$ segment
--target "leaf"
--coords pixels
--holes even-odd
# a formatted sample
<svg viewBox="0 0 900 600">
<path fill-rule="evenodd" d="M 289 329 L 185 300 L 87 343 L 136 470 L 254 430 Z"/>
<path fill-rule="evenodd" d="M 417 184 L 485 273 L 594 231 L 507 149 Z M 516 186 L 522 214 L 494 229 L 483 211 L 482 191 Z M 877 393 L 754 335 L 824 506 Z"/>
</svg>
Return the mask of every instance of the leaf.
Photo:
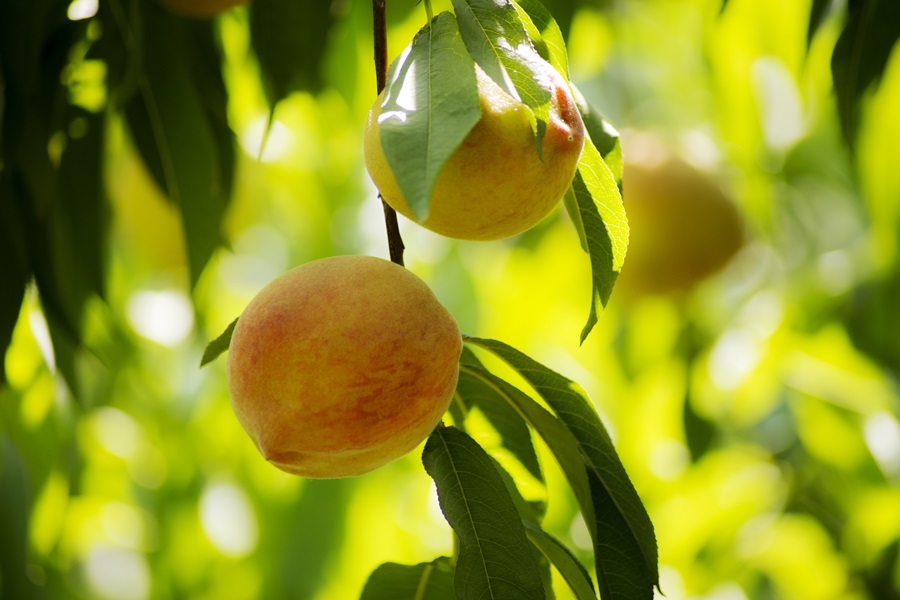
<svg viewBox="0 0 900 600">
<path fill-rule="evenodd" d="M 273 107 L 290 93 L 299 90 L 319 91 L 322 87 L 321 64 L 327 48 L 328 36 L 333 20 L 331 0 L 254 0 L 249 6 L 249 28 L 251 45 L 258 59 L 266 96 Z"/>
<path fill-rule="evenodd" d="M 577 87 L 570 83 L 570 87 L 574 97 L 586 131 L 591 140 L 612 173 L 617 185 L 621 185 L 624 166 L 623 157 L 619 133 L 610 123 L 591 106 Z"/>
<path fill-rule="evenodd" d="M 11 342 L 14 329 L 17 322 L 30 272 L 27 263 L 26 248 L 23 236 L 23 226 L 14 195 L 8 171 L 0 171 L 0 256 L 4 257 L 0 262 L 0 388 L 6 382 L 5 365 L 5 354 Z"/>
<path fill-rule="evenodd" d="M 575 224 L 583 228 L 583 238 L 586 242 L 591 264 L 592 278 L 592 299 L 588 319 L 581 333 L 580 340 L 582 344 L 596 323 L 600 313 L 608 301 L 614 284 L 623 264 L 629 237 L 627 219 L 620 194 L 612 173 L 590 139 L 585 139 L 584 149 L 572 185 L 580 219 L 572 219 Z"/>
<path fill-rule="evenodd" d="M 547 61 L 568 80 L 568 63 L 565 39 L 555 19 L 539 0 L 512 0 L 519 12 L 521 17 L 524 11 L 526 18 L 522 20 L 537 51 L 543 59 Z"/>
<path fill-rule="evenodd" d="M 550 66 L 536 51 L 516 8 L 509 0 L 452 0 L 462 38 L 469 53 L 476 63 L 499 87 L 531 109 L 536 120 L 533 124 L 537 151 L 541 152 L 541 143 L 549 117 L 554 85 L 548 73 Z"/>
<path fill-rule="evenodd" d="M 229 349 L 230 344 L 234 329 L 239 319 L 235 318 L 217 338 L 208 343 L 202 356 L 200 366 L 201 368 L 214 360 Z"/>
<path fill-rule="evenodd" d="M 860 103 L 866 90 L 880 79 L 895 44 L 900 37 L 900 3 L 895 0 L 851 0 L 849 4 L 846 24 L 834 47 L 831 64 L 840 121 L 845 140 L 852 149 L 855 145 L 855 140 L 860 118 Z"/>
<path fill-rule="evenodd" d="M 384 563 L 374 570 L 365 584 L 360 600 L 456 600 L 453 585 L 453 569 L 449 558 L 441 557 L 429 563 L 422 563 L 415 565 L 405 565 L 394 563 Z"/>
<path fill-rule="evenodd" d="M 459 36 L 456 21 L 451 13 L 443 12 L 418 32 L 410 46 L 390 66 L 379 119 L 381 140 L 387 161 L 410 208 L 420 222 L 427 218 L 431 193 L 441 169 L 480 118 L 481 112 L 473 64 Z"/>
<path fill-rule="evenodd" d="M 586 394 L 580 386 L 504 343 L 494 340 L 466 337 L 465 341 L 490 351 L 512 367 L 529 383 L 554 412 L 576 440 L 589 469 L 609 496 L 609 502 L 602 503 L 605 512 L 596 514 L 599 530 L 617 530 L 625 539 L 631 538 L 639 549 L 643 576 L 629 584 L 640 591 L 640 595 L 627 597 L 653 597 L 652 587 L 658 585 L 658 553 L 652 523 L 618 456 L 607 432 Z M 547 436 L 538 430 L 546 441 Z"/>
<path fill-rule="evenodd" d="M 168 13 L 154 2 L 144 2 L 143 7 L 143 23 L 142 50 L 144 73 L 138 84 L 138 90 L 125 105 L 127 121 L 137 148 L 160 187 L 180 207 L 187 244 L 191 285 L 195 284 L 212 254 L 221 242 L 221 224 L 228 202 L 233 178 L 234 142 L 226 120 L 226 95 L 219 71 L 219 50 L 215 47 L 212 21 L 187 20 Z"/>
<path fill-rule="evenodd" d="M 576 600 L 596 600 L 597 597 L 590 576 L 585 568 L 571 552 L 558 540 L 544 531 L 538 526 L 532 523 L 526 522 L 526 534 L 528 538 L 556 568 L 566 581 L 575 596 Z"/>
<path fill-rule="evenodd" d="M 423 463 L 427 472 L 435 481 L 441 508 L 461 543 L 454 581 L 457 600 L 491 599 L 496 600 L 539 600 L 545 597 L 536 561 L 525 535 L 521 520 L 500 476 L 486 452 L 473 440 L 459 429 L 438 426 L 428 438 L 423 454 Z"/>
<path fill-rule="evenodd" d="M 0 571 L 3 575 L 2 598 L 30 599 L 42 597 L 41 589 L 31 581 L 28 575 L 29 544 L 28 539 L 29 507 L 32 501 L 29 491 L 30 481 L 24 458 L 7 437 L 0 437 L 0 538 L 3 542 L 0 546 Z M 7 397 L 0 397 L 3 402 L 9 401 Z"/>
<path fill-rule="evenodd" d="M 831 0 L 813 0 L 810 10 L 810 14 L 808 23 L 807 40 L 807 49 L 811 46 L 813 38 L 827 17 L 833 4 Z"/>
<path fill-rule="evenodd" d="M 456 393 L 466 412 L 477 406 L 501 437 L 502 446 L 515 456 L 534 478 L 543 483 L 544 479 L 528 428 L 513 408 L 499 396 L 495 390 L 473 375 L 462 371 L 459 377 Z M 465 363 L 480 364 L 470 350 L 464 349 L 460 362 Z"/>
</svg>

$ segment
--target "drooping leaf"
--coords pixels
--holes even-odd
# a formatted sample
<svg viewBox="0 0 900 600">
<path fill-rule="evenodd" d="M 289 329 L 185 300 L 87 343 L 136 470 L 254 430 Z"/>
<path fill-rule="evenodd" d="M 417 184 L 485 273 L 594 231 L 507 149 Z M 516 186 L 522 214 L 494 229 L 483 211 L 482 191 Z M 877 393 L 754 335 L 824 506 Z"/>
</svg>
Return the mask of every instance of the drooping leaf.
<svg viewBox="0 0 900 600">
<path fill-rule="evenodd" d="M 215 40 L 211 22 L 184 19 L 171 14 L 151 1 L 143 4 L 142 56 L 144 76 L 125 108 L 128 125 L 137 148 L 160 187 L 180 207 L 187 246 L 191 281 L 194 285 L 213 252 L 221 242 L 221 223 L 229 198 L 233 173 L 233 140 L 225 118 L 225 95 L 218 64 L 219 50 L 214 46 Z"/>
<path fill-rule="evenodd" d="M 555 19 L 539 0 L 513 0 L 514 5 L 519 9 L 520 17 L 524 11 L 526 18 L 522 18 L 526 29 L 541 57 L 555 67 L 564 77 L 568 80 L 568 59 L 566 50 L 565 39 Z"/>
<path fill-rule="evenodd" d="M 624 261 L 629 237 L 627 219 L 619 190 L 613 175 L 590 139 L 585 139 L 584 149 L 572 185 L 575 201 L 580 219 L 572 219 L 576 226 L 584 230 L 578 232 L 586 242 L 592 270 L 592 296 L 589 316 L 579 338 L 583 344 L 609 299 L 616 279 Z"/>
<path fill-rule="evenodd" d="M 328 46 L 327 42 L 333 21 L 331 0 L 254 0 L 249 6 L 249 28 L 251 45 L 258 59 L 264 88 L 269 101 L 273 107 L 290 93 L 299 90 L 319 91 L 322 85 L 321 64 Z"/>
<path fill-rule="evenodd" d="M 466 342 L 490 351 L 512 367 L 529 383 L 554 412 L 574 437 L 590 471 L 609 496 L 609 502 L 603 502 L 604 512 L 596 514 L 599 531 L 614 529 L 625 539 L 631 539 L 639 550 L 642 576 L 630 583 L 642 592 L 642 596 L 624 596 L 652 598 L 652 588 L 658 584 L 658 555 L 653 525 L 617 454 L 610 438 L 596 411 L 582 388 L 575 383 L 504 343 L 494 340 L 466 337 Z"/>
<path fill-rule="evenodd" d="M 471 374 L 464 371 L 460 373 L 456 392 L 465 409 L 470 410 L 474 407 L 478 407 L 500 436 L 502 445 L 521 463 L 536 480 L 543 482 L 543 476 L 528 428 L 516 411 L 498 395 L 496 391 L 484 382 Z M 464 348 L 460 363 L 481 364 L 470 350 Z"/>
<path fill-rule="evenodd" d="M 831 64 L 839 116 L 844 137 L 849 146 L 853 149 L 860 118 L 860 104 L 866 91 L 880 79 L 896 42 L 900 37 L 900 3 L 895 0 L 851 0 L 848 5 L 848 12 L 846 24 L 834 47 Z"/>
<path fill-rule="evenodd" d="M 575 596 L 576 600 L 596 600 L 597 597 L 589 574 L 573 553 L 558 540 L 533 523 L 525 522 L 527 538 L 545 555 L 563 577 Z"/>
<path fill-rule="evenodd" d="M 453 427 L 437 427 L 424 446 L 423 463 L 427 472 L 435 481 L 442 510 L 461 543 L 454 581 L 457 600 L 491 599 L 496 600 L 539 600 L 545 597 L 536 561 L 524 533 L 524 528 L 514 505 L 492 460 L 482 448 L 465 433 Z"/>
<path fill-rule="evenodd" d="M 204 350 L 201 360 L 200 367 L 202 367 L 216 359 L 220 355 L 228 350 L 234 329 L 239 319 L 235 318 L 217 338 L 208 343 Z"/>
<path fill-rule="evenodd" d="M 481 117 L 481 112 L 473 64 L 459 36 L 456 20 L 450 12 L 443 12 L 418 32 L 413 41 L 391 65 L 379 118 L 381 140 L 387 161 L 411 210 L 421 222 L 428 216 L 431 192 L 443 166 Z"/>
<path fill-rule="evenodd" d="M 619 133 L 598 111 L 591 106 L 580 91 L 574 84 L 569 84 L 587 133 L 595 147 L 612 173 L 617 184 L 621 185 L 624 166 L 623 157 Z"/>
<path fill-rule="evenodd" d="M 497 85 L 511 96 L 522 101 L 533 112 L 536 144 L 539 153 L 549 117 L 554 84 L 547 70 L 552 68 L 536 51 L 517 10 L 510 0 L 452 0 L 462 38 L 469 53 L 476 63 Z"/>
<path fill-rule="evenodd" d="M 415 565 L 404 565 L 396 563 L 384 563 L 373 571 L 366 583 L 359 600 L 456 600 L 453 584 L 453 569 L 449 558 L 441 557 L 429 563 L 422 563 Z"/>
</svg>

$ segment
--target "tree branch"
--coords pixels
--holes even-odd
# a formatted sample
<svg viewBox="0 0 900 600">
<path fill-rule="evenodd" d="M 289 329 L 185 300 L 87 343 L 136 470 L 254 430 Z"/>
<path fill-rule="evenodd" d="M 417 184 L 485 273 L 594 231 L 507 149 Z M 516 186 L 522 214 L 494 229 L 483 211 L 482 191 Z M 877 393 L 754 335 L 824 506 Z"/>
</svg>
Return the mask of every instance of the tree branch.
<svg viewBox="0 0 900 600">
<path fill-rule="evenodd" d="M 386 8 L 386 0 L 373 0 L 374 56 L 376 74 L 377 90 L 379 94 L 383 91 L 386 85 L 388 64 L 387 55 Z M 403 253 L 405 247 L 399 231 L 399 225 L 396 211 L 386 203 L 379 192 L 379 197 L 383 207 L 391 261 L 404 266 Z"/>
</svg>

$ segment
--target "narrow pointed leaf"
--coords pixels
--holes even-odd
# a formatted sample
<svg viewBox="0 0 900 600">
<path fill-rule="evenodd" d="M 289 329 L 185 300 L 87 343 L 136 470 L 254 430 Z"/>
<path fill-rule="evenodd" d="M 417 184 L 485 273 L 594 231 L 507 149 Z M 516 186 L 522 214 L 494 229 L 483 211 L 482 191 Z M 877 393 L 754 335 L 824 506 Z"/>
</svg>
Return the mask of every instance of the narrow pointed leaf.
<svg viewBox="0 0 900 600">
<path fill-rule="evenodd" d="M 423 454 L 423 463 L 427 472 L 435 481 L 442 510 L 459 539 L 460 549 L 454 580 L 457 600 L 543 600 L 545 596 L 536 561 L 525 535 L 523 526 L 515 507 L 492 460 L 482 448 L 465 433 L 453 427 L 437 427 L 428 439 Z"/>
<path fill-rule="evenodd" d="M 846 25 L 835 45 L 832 56 L 831 65 L 838 107 L 838 112 L 845 139 L 850 147 L 854 147 L 857 129 L 859 125 L 862 98 L 867 89 L 880 79 L 893 49 L 900 36 L 900 3 L 895 0 L 857 0 L 849 2 Z"/>
<path fill-rule="evenodd" d="M 526 522 L 526 534 L 528 538 L 561 574 L 575 596 L 576 600 L 596 600 L 597 597 L 589 574 L 584 567 L 572 553 L 569 549 L 564 546 L 561 542 L 534 524 Z"/>
<path fill-rule="evenodd" d="M 238 321 L 236 317 L 228 326 L 217 338 L 208 343 L 202 356 L 200 366 L 202 367 L 216 359 L 220 355 L 228 350 L 234 329 Z"/>
<path fill-rule="evenodd" d="M 462 371 L 457 386 L 457 393 L 466 410 L 478 407 L 500 436 L 504 447 L 522 464 L 535 479 L 543 483 L 544 479 L 534 447 L 529 429 L 515 410 L 508 403 L 498 396 L 497 391 L 472 374 Z M 460 362 L 479 364 L 478 359 L 466 348 Z"/>
<path fill-rule="evenodd" d="M 455 600 L 452 564 L 448 558 L 443 557 L 431 562 L 414 565 L 406 565 L 395 563 L 384 563 L 373 571 L 366 583 L 359 600 Z"/>
<path fill-rule="evenodd" d="M 623 157 L 619 133 L 595 108 L 591 106 L 574 84 L 569 84 L 587 133 L 595 147 L 612 173 L 617 184 L 621 185 L 624 166 Z"/>
<path fill-rule="evenodd" d="M 386 159 L 411 210 L 420 222 L 427 218 L 431 193 L 441 169 L 478 121 L 481 115 L 473 63 L 460 38 L 456 21 L 451 13 L 445 12 L 436 16 L 432 22 L 417 33 L 412 43 L 391 66 L 379 117 L 380 135 Z"/>
<path fill-rule="evenodd" d="M 515 6 L 528 17 L 523 21 L 536 49 L 543 59 L 548 61 L 568 80 L 568 63 L 565 40 L 559 26 L 554 18 L 539 0 L 513 0 Z"/>
<path fill-rule="evenodd" d="M 585 139 L 584 149 L 572 185 L 580 219 L 572 221 L 583 227 L 583 235 L 587 245 L 592 270 L 592 298 L 588 319 L 581 333 L 580 340 L 582 344 L 596 323 L 599 315 L 609 300 L 614 284 L 623 264 L 629 236 L 627 219 L 619 190 L 613 175 L 590 139 Z"/>
<path fill-rule="evenodd" d="M 583 389 L 575 383 L 502 342 L 488 339 L 466 338 L 466 342 L 490 351 L 515 369 L 536 391 L 575 438 L 589 469 L 609 496 L 609 501 L 603 505 L 606 512 L 596 514 L 600 530 L 608 528 L 618 531 L 621 536 L 632 539 L 638 548 L 643 576 L 634 584 L 646 591 L 645 597 L 652 598 L 652 587 L 658 585 L 658 553 L 652 523 L 616 452 L 609 435 Z"/>
</svg>

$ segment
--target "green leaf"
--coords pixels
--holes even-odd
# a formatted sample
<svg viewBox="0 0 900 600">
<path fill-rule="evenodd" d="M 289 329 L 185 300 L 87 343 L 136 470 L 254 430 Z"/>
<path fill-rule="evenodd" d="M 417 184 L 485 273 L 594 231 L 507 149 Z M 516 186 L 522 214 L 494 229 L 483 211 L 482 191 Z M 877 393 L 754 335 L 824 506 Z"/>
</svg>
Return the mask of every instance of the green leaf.
<svg viewBox="0 0 900 600">
<path fill-rule="evenodd" d="M 235 318 L 222 333 L 215 339 L 208 343 L 202 356 L 200 366 L 201 368 L 214 360 L 229 349 L 230 344 L 234 329 L 239 319 Z"/>
<path fill-rule="evenodd" d="M 547 73 L 550 66 L 536 51 L 516 8 L 509 0 L 452 0 L 462 38 L 471 57 L 494 82 L 511 96 L 523 102 L 533 112 L 537 151 L 541 152 L 541 143 L 549 117 L 554 85 Z"/>
<path fill-rule="evenodd" d="M 233 179 L 234 141 L 226 120 L 226 95 L 221 78 L 219 51 L 216 46 L 212 21 L 188 20 L 170 14 L 154 2 L 144 2 L 143 7 L 143 23 L 142 50 L 144 73 L 138 84 L 138 89 L 125 106 L 126 117 L 136 146 L 160 187 L 180 207 L 187 245 L 191 284 L 195 284 L 212 254 L 221 242 L 221 224 L 228 202 Z"/>
<path fill-rule="evenodd" d="M 605 428 L 583 389 L 574 382 L 537 362 L 515 349 L 499 341 L 467 337 L 466 342 L 490 351 L 512 367 L 527 381 L 554 412 L 576 440 L 589 470 L 609 497 L 609 501 L 601 503 L 605 512 L 596 512 L 599 531 L 617 531 L 623 539 L 632 539 L 639 550 L 642 577 L 629 583 L 642 593 L 637 596 L 618 596 L 632 598 L 644 597 L 652 599 L 652 587 L 658 584 L 658 553 L 652 523 L 618 456 Z M 614 562 L 611 567 L 618 570 L 621 566 Z M 606 576 L 606 580 L 620 579 Z M 548 436 L 539 431 L 545 440 Z M 597 503 L 596 493 L 591 493 Z"/>
<path fill-rule="evenodd" d="M 526 536 L 556 568 L 566 581 L 575 596 L 576 600 L 596 600 L 596 594 L 589 574 L 585 568 L 571 552 L 558 540 L 544 531 L 538 526 L 533 523 L 526 522 Z"/>
<path fill-rule="evenodd" d="M 612 173 L 617 185 L 621 185 L 624 166 L 623 157 L 619 133 L 611 124 L 590 105 L 576 86 L 570 82 L 570 86 L 587 133 L 593 143 Z"/>
<path fill-rule="evenodd" d="M 627 219 L 619 190 L 612 173 L 590 139 L 585 139 L 584 149 L 572 185 L 580 219 L 572 219 L 576 226 L 583 226 L 583 239 L 586 240 L 592 270 L 592 297 L 589 315 L 580 337 L 582 344 L 589 334 L 610 297 L 614 284 L 623 264 L 629 236 Z"/>
<path fill-rule="evenodd" d="M 431 193 L 441 169 L 480 118 L 481 112 L 473 64 L 460 38 L 456 21 L 451 13 L 443 12 L 418 32 L 411 44 L 391 66 L 379 117 L 381 141 L 387 161 L 410 208 L 420 222 L 427 218 Z"/>
<path fill-rule="evenodd" d="M 415 565 L 404 565 L 396 563 L 384 563 L 373 571 L 366 583 L 359 600 L 455 600 L 453 581 L 453 568 L 449 558 L 441 557 L 429 563 L 422 563 Z"/>
<path fill-rule="evenodd" d="M 254 0 L 249 6 L 249 28 L 251 45 L 258 59 L 264 88 L 269 102 L 273 106 L 293 91 L 302 90 L 319 91 L 322 85 L 321 64 L 326 51 L 329 34 L 333 20 L 331 0 Z"/>
<path fill-rule="evenodd" d="M 478 444 L 458 428 L 438 426 L 429 437 L 423 453 L 423 463 L 427 472 L 435 481 L 442 510 L 461 543 L 454 581 L 457 600 L 491 599 L 496 600 L 541 600 L 545 597 L 537 563 L 527 540 L 518 513 L 492 460 Z"/>
<path fill-rule="evenodd" d="M 559 26 L 554 18 L 539 0 L 513 0 L 514 5 L 518 9 L 523 22 L 537 52 L 568 80 L 568 61 L 565 40 Z"/>
<path fill-rule="evenodd" d="M 813 0 L 809 17 L 807 35 L 807 49 L 811 46 L 813 38 L 827 17 L 833 4 L 831 0 Z"/>
<path fill-rule="evenodd" d="M 865 91 L 880 79 L 895 44 L 900 37 L 900 3 L 895 0 L 857 0 L 849 2 L 846 25 L 835 45 L 832 56 L 831 65 L 841 125 L 846 142 L 853 148 L 860 119 L 860 104 Z"/>
<path fill-rule="evenodd" d="M 11 340 L 21 307 L 27 283 L 30 277 L 30 270 L 27 264 L 26 248 L 23 236 L 23 226 L 14 195 L 8 171 L 0 171 L 0 256 L 5 257 L 0 262 L 0 388 L 6 382 L 4 357 Z"/>
<path fill-rule="evenodd" d="M 28 575 L 28 557 L 29 553 L 28 532 L 30 498 L 28 473 L 24 458 L 8 438 L 0 436 L 0 538 L 3 542 L 0 546 L 0 572 L 3 576 L 2 598 L 28 599 L 41 597 L 41 589 L 32 582 Z M 0 397 L 5 402 L 7 397 Z"/>
<path fill-rule="evenodd" d="M 457 399 L 466 411 L 478 407 L 500 436 L 504 447 L 522 464 L 535 479 L 543 483 L 544 479 L 533 444 L 530 431 L 518 414 L 508 403 L 498 396 L 496 390 L 471 374 L 461 371 L 457 387 Z M 480 364 L 477 359 L 468 349 L 464 349 L 460 363 Z"/>
</svg>

